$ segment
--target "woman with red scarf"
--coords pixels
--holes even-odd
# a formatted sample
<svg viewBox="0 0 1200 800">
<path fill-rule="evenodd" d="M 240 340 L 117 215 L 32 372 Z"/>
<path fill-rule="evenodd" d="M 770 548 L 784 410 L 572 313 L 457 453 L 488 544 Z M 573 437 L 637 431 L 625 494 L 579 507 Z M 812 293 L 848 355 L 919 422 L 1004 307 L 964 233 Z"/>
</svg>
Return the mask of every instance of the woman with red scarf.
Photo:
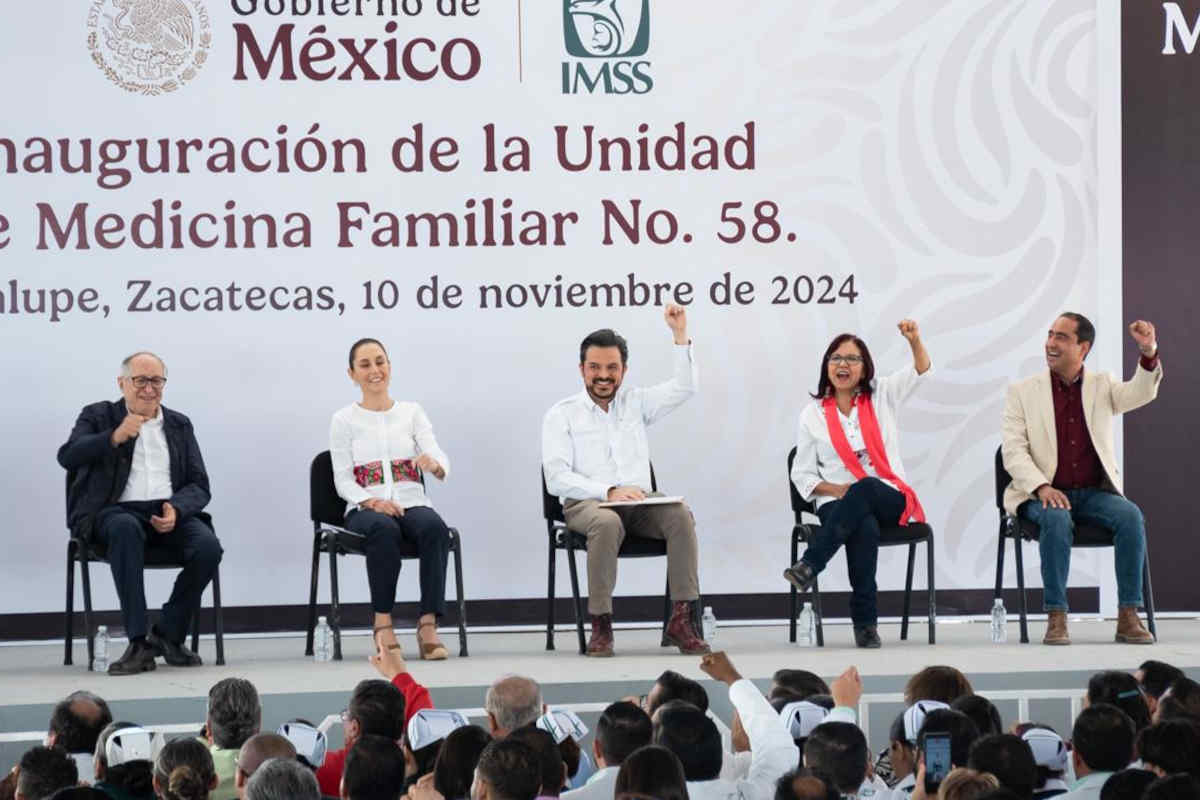
<svg viewBox="0 0 1200 800">
<path fill-rule="evenodd" d="M 845 546 L 852 592 L 850 607 L 857 646 L 877 649 L 881 644 L 877 630 L 876 569 L 880 528 L 926 521 L 915 491 L 907 484 L 899 450 L 898 409 L 931 372 L 931 362 L 914 321 L 905 319 L 897 327 L 912 348 L 913 364 L 894 374 L 876 379 L 874 365 L 865 342 L 849 332 L 835 337 L 825 352 L 815 399 L 801 413 L 791 478 L 801 496 L 814 503 L 821 525 L 800 560 L 784 571 L 784 577 L 801 591 L 807 591 L 840 546 Z"/>
</svg>

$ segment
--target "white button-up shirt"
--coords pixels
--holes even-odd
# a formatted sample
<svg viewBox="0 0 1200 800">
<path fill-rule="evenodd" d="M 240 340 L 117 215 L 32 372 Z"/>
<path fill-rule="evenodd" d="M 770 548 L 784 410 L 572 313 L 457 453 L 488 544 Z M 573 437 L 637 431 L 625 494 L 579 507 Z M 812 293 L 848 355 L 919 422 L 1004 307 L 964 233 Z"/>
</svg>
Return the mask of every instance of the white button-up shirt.
<svg viewBox="0 0 1200 800">
<path fill-rule="evenodd" d="M 818 483 L 851 484 L 857 480 L 845 466 L 832 443 L 821 401 L 813 400 L 800 414 L 797 436 L 797 454 L 793 463 L 791 478 L 801 496 L 818 507 L 835 499 L 829 496 L 813 496 Z M 911 364 L 897 373 L 875 380 L 871 397 L 889 465 L 896 476 L 907 482 L 899 444 L 898 409 L 933 372 L 933 366 L 920 375 Z M 856 405 L 848 416 L 837 413 L 849 445 L 855 452 L 867 475 L 878 477 L 878 472 L 868 455 L 859 421 L 858 410 Z"/>
<path fill-rule="evenodd" d="M 621 386 L 615 394 L 606 412 L 591 399 L 586 390 L 554 405 L 545 415 L 542 434 L 542 463 L 548 491 L 563 500 L 606 499 L 608 490 L 616 486 L 636 486 L 647 492 L 651 491 L 650 460 L 646 426 L 660 419 L 694 394 L 697 386 L 697 373 L 691 343 L 674 347 L 674 375 L 669 381 L 647 388 Z"/>
<path fill-rule="evenodd" d="M 396 402 L 388 411 L 370 411 L 355 403 L 337 411 L 332 417 L 330 429 L 330 450 L 336 491 L 347 502 L 349 511 L 372 497 L 389 500 L 405 508 L 430 505 L 412 461 L 420 454 L 427 453 L 441 466 L 447 479 L 450 471 L 449 460 L 436 441 L 431 423 L 420 405 L 414 402 Z"/>
<path fill-rule="evenodd" d="M 130 472 L 126 485 L 118 500 L 120 502 L 157 500 L 170 498 L 174 494 L 170 476 L 170 456 L 164 429 L 163 413 L 160 407 L 155 418 L 143 422 L 135 442 Z"/>
</svg>

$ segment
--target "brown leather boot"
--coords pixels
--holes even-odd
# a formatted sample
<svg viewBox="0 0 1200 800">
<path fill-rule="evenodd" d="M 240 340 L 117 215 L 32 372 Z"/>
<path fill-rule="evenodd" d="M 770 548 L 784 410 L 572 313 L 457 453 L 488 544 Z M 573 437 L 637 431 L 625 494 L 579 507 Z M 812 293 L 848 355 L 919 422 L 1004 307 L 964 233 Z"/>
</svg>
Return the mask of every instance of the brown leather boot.
<svg viewBox="0 0 1200 800">
<path fill-rule="evenodd" d="M 1155 644 L 1155 637 L 1143 626 L 1135 607 L 1121 607 L 1119 610 L 1117 628 L 1115 636 L 1115 642 L 1134 644 Z"/>
<path fill-rule="evenodd" d="M 697 635 L 692 621 L 691 608 L 693 604 L 689 601 L 678 601 L 673 604 L 673 611 L 663 638 L 668 642 L 678 647 L 681 653 L 690 655 L 699 654 L 706 654 L 712 651 L 707 643 Z"/>
<path fill-rule="evenodd" d="M 1072 644 L 1067 629 L 1067 615 L 1065 611 L 1049 611 L 1048 615 L 1047 628 L 1043 641 L 1044 645 L 1067 645 Z"/>
<path fill-rule="evenodd" d="M 614 656 L 613 641 L 612 614 L 607 614 L 591 615 L 591 633 L 585 654 L 589 657 L 610 657 Z"/>
</svg>

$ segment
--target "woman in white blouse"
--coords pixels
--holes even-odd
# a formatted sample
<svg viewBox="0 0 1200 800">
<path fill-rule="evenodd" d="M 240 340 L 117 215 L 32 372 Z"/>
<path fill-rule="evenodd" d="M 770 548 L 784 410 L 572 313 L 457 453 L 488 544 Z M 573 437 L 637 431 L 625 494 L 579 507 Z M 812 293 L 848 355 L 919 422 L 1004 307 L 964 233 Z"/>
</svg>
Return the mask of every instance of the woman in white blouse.
<svg viewBox="0 0 1200 800">
<path fill-rule="evenodd" d="M 388 648 L 399 648 L 393 628 L 392 613 L 401 565 L 400 542 L 415 542 L 419 555 L 420 613 L 417 635 L 421 659 L 442 660 L 448 652 L 437 636 L 437 620 L 445 611 L 445 579 L 450 539 L 448 528 L 428 501 L 422 481 L 422 472 L 444 480 L 449 470 L 448 458 L 436 442 L 430 421 L 418 403 L 394 401 L 389 394 L 390 362 L 382 344 L 374 339 L 360 339 L 350 350 L 348 375 L 361 389 L 363 399 L 334 413 L 330 429 L 330 450 L 337 493 L 347 502 L 345 527 L 365 537 L 366 562 L 377 643 Z"/>
<path fill-rule="evenodd" d="M 841 545 L 845 547 L 852 592 L 850 606 L 857 646 L 878 649 L 876 582 L 875 578 L 880 528 L 924 521 L 924 514 L 916 495 L 907 483 L 900 454 L 897 415 L 899 408 L 931 372 L 931 362 L 913 320 L 904 320 L 897 326 L 911 347 L 913 364 L 894 374 L 877 379 L 867 344 L 852 334 L 840 334 L 826 349 L 815 399 L 801 412 L 791 478 L 802 498 L 814 503 L 821 525 L 799 561 L 784 571 L 785 578 L 800 590 L 806 592 Z"/>
</svg>

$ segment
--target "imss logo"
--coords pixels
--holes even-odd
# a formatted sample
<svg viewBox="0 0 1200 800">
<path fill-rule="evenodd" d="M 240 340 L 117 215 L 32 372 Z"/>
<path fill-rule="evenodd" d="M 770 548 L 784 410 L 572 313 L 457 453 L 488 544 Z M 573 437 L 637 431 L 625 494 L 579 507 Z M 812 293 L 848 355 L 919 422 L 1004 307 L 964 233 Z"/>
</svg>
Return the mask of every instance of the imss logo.
<svg viewBox="0 0 1200 800">
<path fill-rule="evenodd" d="M 562 62 L 562 90 L 564 94 L 591 93 L 614 94 L 645 94 L 653 88 L 653 81 L 649 73 L 650 62 L 643 58 L 649 50 L 650 27 L 649 0 L 562 0 L 564 39 L 567 54 L 579 60 Z"/>
</svg>

